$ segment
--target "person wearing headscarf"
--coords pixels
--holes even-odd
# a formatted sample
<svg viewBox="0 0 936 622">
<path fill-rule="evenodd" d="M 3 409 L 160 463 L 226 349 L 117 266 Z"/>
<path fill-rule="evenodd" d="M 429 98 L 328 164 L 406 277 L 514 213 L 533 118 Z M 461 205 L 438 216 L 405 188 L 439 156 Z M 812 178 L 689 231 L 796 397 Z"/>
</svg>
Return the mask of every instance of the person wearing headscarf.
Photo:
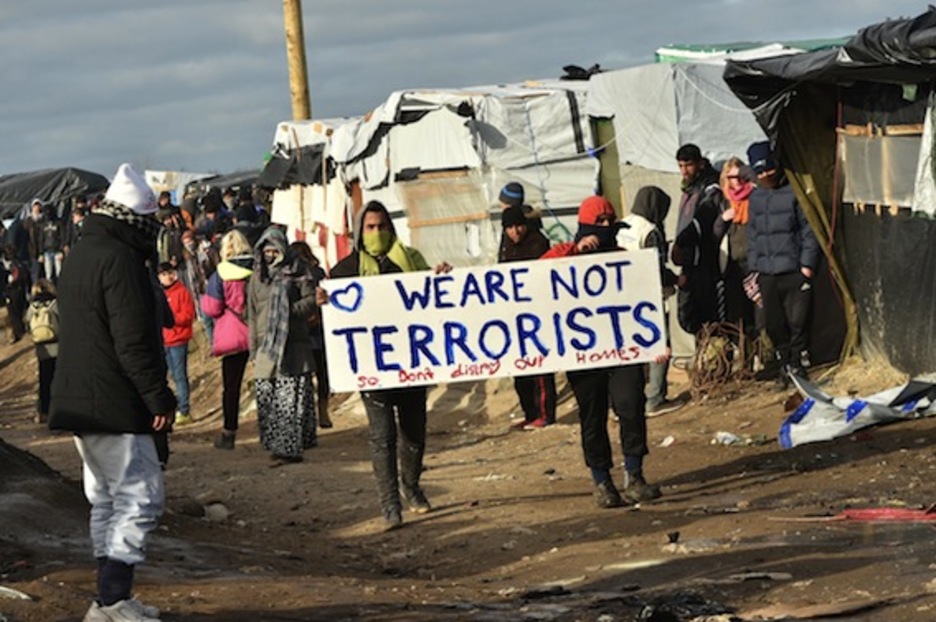
<svg viewBox="0 0 936 622">
<path fill-rule="evenodd" d="M 585 461 L 590 470 L 596 488 L 595 499 L 598 506 L 604 508 L 618 507 L 625 502 L 634 503 L 655 499 L 661 496 L 660 487 L 646 483 L 643 472 L 643 457 L 648 454 L 644 388 L 645 378 L 643 365 L 615 365 L 607 367 L 571 370 L 566 373 L 578 406 L 581 431 L 581 439 Z M 591 196 L 581 202 L 578 212 L 578 228 L 574 241 L 556 245 L 541 258 L 548 259 L 604 252 L 621 252 L 616 242 L 616 216 L 613 206 L 603 197 Z M 614 483 L 611 472 L 614 464 L 607 426 L 609 397 L 613 408 L 620 421 L 620 440 L 624 456 L 625 482 L 623 498 Z M 654 362 L 661 363 L 668 357 L 662 355 Z"/>
<path fill-rule="evenodd" d="M 629 215 L 622 220 L 617 236 L 618 245 L 627 250 L 652 248 L 657 251 L 664 301 L 675 293 L 674 287 L 677 281 L 676 275 L 666 267 L 667 249 L 665 234 L 665 221 L 671 205 L 671 197 L 657 186 L 644 186 L 638 190 Z M 649 368 L 646 411 L 648 416 L 658 416 L 674 411 L 684 405 L 682 401 L 668 400 L 667 395 L 668 388 L 667 379 L 669 364 L 668 358 L 663 364 L 650 363 Z"/>
<path fill-rule="evenodd" d="M 323 429 L 328 429 L 333 427 L 329 411 L 329 404 L 331 392 L 328 378 L 327 359 L 325 351 L 324 330 L 320 309 L 317 305 L 312 315 L 308 318 L 312 343 L 313 355 L 315 359 L 315 368 L 314 372 L 316 391 L 318 426 Z M 289 248 L 301 261 L 305 262 L 318 282 L 325 278 L 326 274 L 319 261 L 308 244 L 304 241 L 297 241 L 290 244 Z"/>
<path fill-rule="evenodd" d="M 426 387 L 420 386 L 361 392 L 368 419 L 370 436 L 369 444 L 380 504 L 387 531 L 402 526 L 401 482 L 403 496 L 412 511 L 419 513 L 429 512 L 432 508 L 420 485 L 426 436 Z M 384 205 L 377 201 L 369 201 L 360 213 L 356 228 L 357 237 L 354 251 L 331 270 L 330 277 L 334 279 L 429 270 L 429 266 L 419 251 L 405 245 L 398 239 L 393 223 Z M 444 262 L 435 267 L 435 273 L 448 272 L 452 267 Z M 319 303 L 327 303 L 327 294 L 322 290 L 318 295 Z"/>
<path fill-rule="evenodd" d="M 305 264 L 288 251 L 285 234 L 278 227 L 270 227 L 261 236 L 254 248 L 255 253 L 254 266 L 247 288 L 247 311 L 251 355 L 253 359 L 261 445 L 280 463 L 302 461 L 304 449 L 317 445 L 313 385 L 314 360 L 308 318 L 313 313 L 317 280 Z"/>
</svg>

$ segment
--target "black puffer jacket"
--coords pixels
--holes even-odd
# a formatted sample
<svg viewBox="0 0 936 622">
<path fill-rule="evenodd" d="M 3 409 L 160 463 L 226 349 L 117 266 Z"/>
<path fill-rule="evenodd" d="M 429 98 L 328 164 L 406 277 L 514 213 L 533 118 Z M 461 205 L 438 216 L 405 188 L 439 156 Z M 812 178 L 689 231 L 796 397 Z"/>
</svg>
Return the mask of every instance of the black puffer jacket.
<svg viewBox="0 0 936 622">
<path fill-rule="evenodd" d="M 750 194 L 749 219 L 747 227 L 748 250 L 748 271 L 772 275 L 797 272 L 803 267 L 815 269 L 818 262 L 819 250 L 818 243 L 798 203 L 791 186 L 785 180 L 781 180 L 780 185 L 773 189 L 759 187 Z"/>
<path fill-rule="evenodd" d="M 92 214 L 84 220 L 81 244 L 77 245 L 65 261 L 58 286 L 60 321 L 59 355 L 52 388 L 50 428 L 81 432 L 132 433 L 152 432 L 153 415 L 173 412 L 177 403 L 167 384 L 161 334 L 157 322 L 157 302 L 145 261 L 155 250 L 154 241 L 132 226 L 107 216 Z"/>
</svg>

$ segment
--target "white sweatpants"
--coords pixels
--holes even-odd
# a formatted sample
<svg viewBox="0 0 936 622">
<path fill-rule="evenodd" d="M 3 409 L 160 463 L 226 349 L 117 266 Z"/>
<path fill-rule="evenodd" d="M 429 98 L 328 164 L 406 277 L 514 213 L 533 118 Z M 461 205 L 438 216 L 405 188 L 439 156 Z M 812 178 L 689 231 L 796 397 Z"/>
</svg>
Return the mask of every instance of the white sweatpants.
<svg viewBox="0 0 936 622">
<path fill-rule="evenodd" d="M 90 520 L 90 531 L 95 557 L 113 559 L 132 565 L 143 562 L 147 534 L 156 528 L 164 508 L 165 496 L 164 481 L 152 435 L 145 434 L 84 434 L 75 437 L 75 442 L 83 462 L 83 482 L 85 494 L 91 505 Z"/>
</svg>

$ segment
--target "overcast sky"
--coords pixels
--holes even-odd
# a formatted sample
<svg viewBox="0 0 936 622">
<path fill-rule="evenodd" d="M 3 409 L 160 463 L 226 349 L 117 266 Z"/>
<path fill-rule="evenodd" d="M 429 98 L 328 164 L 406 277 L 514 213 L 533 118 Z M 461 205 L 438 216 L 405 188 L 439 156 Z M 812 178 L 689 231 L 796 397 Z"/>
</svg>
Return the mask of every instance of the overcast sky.
<svg viewBox="0 0 936 622">
<path fill-rule="evenodd" d="M 0 84 L 0 174 L 72 165 L 110 176 L 122 160 L 141 168 L 224 173 L 259 167 L 272 142 L 276 123 L 291 116 L 281 0 L 37 0 L 3 3 L 0 7 Z M 667 44 L 804 39 L 851 35 L 864 26 L 890 18 L 916 16 L 926 10 L 926 2 L 862 0 L 530 0 L 305 0 L 303 7 L 313 118 L 359 115 L 381 103 L 393 90 L 422 87 L 459 87 L 559 77 L 567 64 L 613 69 L 652 62 L 654 49 Z"/>
</svg>

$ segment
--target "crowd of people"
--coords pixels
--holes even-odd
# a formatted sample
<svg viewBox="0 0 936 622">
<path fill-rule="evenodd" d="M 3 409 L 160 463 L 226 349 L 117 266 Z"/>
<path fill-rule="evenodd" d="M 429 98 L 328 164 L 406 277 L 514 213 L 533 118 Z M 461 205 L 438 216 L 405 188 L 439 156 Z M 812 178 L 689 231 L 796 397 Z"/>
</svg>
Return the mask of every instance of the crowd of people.
<svg viewBox="0 0 936 622">
<path fill-rule="evenodd" d="M 132 597 L 134 567 L 143 560 L 146 535 L 155 528 L 164 506 L 163 472 L 169 458 L 168 433 L 193 421 L 188 375 L 188 350 L 196 323 L 202 326 L 222 369 L 222 427 L 213 447 L 235 450 L 243 379 L 251 360 L 261 442 L 278 465 L 303 461 L 304 451 L 318 444 L 317 429 L 332 427 L 321 309 L 329 297 L 319 285 L 326 274 L 305 242 L 291 243 L 251 192 L 218 192 L 174 206 L 167 192 L 157 198 L 137 172 L 122 164 L 108 190 L 89 207 L 80 199 L 72 208 L 68 227 L 63 227 L 40 199 L 33 202 L 19 236 L 4 247 L 1 281 L 15 340 L 29 332 L 40 364 L 37 420 L 73 433 L 83 464 L 85 494 L 91 503 L 91 535 L 98 566 L 98 594 L 84 620 L 158 620 L 159 612 Z M 750 146 L 747 162 L 732 157 L 717 172 L 696 145 L 682 145 L 675 156 L 683 179 L 674 239 L 668 242 L 665 225 L 672 200 L 655 185 L 639 189 L 623 220 L 604 196 L 587 196 L 579 206 L 574 240 L 553 245 L 543 233 L 540 214 L 525 203 L 524 186 L 512 181 L 500 191 L 502 236 L 497 261 L 510 262 L 646 249 L 657 251 L 663 300 L 675 303 L 678 322 L 690 334 L 713 322 L 737 321 L 751 331 L 765 331 L 775 347 L 777 381 L 783 383 L 790 373 L 805 375 L 808 364 L 808 309 L 819 247 L 767 143 Z M 668 351 L 648 365 L 619 365 L 565 372 L 578 408 L 583 456 L 594 483 L 596 504 L 603 509 L 650 501 L 663 493 L 643 475 L 647 444 L 647 418 L 681 406 L 667 396 Z M 387 530 L 403 525 L 403 503 L 419 514 L 433 509 L 420 484 L 426 446 L 427 390 L 424 386 L 361 392 L 369 427 L 369 445 L 381 511 Z M 329 279 L 354 278 L 431 269 L 419 251 L 400 242 L 385 206 L 372 200 L 357 215 L 354 250 L 331 269 Z M 557 381 L 552 373 L 516 377 L 513 382 L 524 417 L 515 427 L 530 431 L 556 423 Z M 622 490 L 615 484 L 613 451 L 608 429 L 609 408 L 617 420 L 624 468 Z M 452 269 L 444 261 L 433 268 L 438 274 Z"/>
</svg>

